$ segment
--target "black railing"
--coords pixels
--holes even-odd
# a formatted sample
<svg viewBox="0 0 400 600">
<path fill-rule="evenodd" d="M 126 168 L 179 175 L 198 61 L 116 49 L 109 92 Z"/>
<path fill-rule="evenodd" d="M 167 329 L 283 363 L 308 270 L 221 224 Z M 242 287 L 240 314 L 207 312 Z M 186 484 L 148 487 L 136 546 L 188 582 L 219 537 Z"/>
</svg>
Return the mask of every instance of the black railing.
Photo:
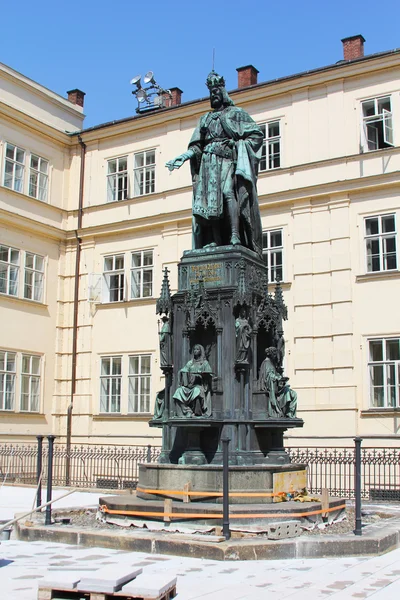
<svg viewBox="0 0 400 600">
<path fill-rule="evenodd" d="M 156 462 L 160 454 L 160 447 L 147 445 L 137 446 L 79 444 L 71 446 L 69 456 L 69 483 L 70 487 L 114 489 L 135 489 L 138 481 L 138 465 L 142 462 Z M 320 494 L 323 488 L 327 488 L 331 496 L 350 498 L 354 498 L 354 486 L 355 456 L 354 447 L 322 447 L 322 440 L 318 440 L 321 446 L 305 447 L 291 445 L 286 448 L 293 463 L 307 464 L 308 470 L 308 489 L 310 494 Z M 361 452 L 361 492 L 364 499 L 380 501 L 400 501 L 400 449 L 395 447 L 372 446 L 369 439 L 369 447 L 363 445 Z M 0 443 L 0 481 L 35 485 L 37 481 L 37 443 L 25 444 Z M 53 485 L 66 486 L 66 465 L 68 461 L 67 446 L 56 442 L 54 446 L 53 471 Z M 42 483 L 47 482 L 48 445 L 45 439 L 43 444 Z"/>
</svg>

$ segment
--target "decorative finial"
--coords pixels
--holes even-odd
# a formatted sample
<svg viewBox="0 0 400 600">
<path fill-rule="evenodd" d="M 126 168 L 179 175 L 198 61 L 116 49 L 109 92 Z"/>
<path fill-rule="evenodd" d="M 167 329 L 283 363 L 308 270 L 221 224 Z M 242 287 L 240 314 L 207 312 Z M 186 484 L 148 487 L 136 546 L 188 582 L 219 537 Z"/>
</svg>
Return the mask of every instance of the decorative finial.
<svg viewBox="0 0 400 600">
<path fill-rule="evenodd" d="M 169 271 L 167 267 L 165 267 L 160 296 L 156 302 L 156 313 L 160 315 L 164 313 L 167 315 L 172 309 L 172 305 L 170 287 L 168 275 Z"/>
</svg>

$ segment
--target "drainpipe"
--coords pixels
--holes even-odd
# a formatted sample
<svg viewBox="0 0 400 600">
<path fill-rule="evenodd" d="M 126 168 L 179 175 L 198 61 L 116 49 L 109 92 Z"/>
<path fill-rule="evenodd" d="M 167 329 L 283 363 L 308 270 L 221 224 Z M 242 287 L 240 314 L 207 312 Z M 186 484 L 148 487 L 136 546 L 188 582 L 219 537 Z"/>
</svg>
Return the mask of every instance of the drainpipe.
<svg viewBox="0 0 400 600">
<path fill-rule="evenodd" d="M 86 145 L 79 134 L 78 139 L 81 148 L 80 155 L 80 173 L 79 194 L 78 217 L 77 229 L 75 230 L 76 242 L 76 259 L 74 281 L 74 300 L 73 323 L 72 356 L 71 388 L 70 401 L 67 411 L 66 458 L 66 464 L 65 483 L 67 487 L 70 483 L 70 455 L 72 432 L 72 417 L 74 397 L 76 390 L 77 345 L 78 323 L 79 293 L 80 267 L 81 245 L 81 240 L 78 235 L 78 233 L 82 226 L 84 181 Z"/>
</svg>

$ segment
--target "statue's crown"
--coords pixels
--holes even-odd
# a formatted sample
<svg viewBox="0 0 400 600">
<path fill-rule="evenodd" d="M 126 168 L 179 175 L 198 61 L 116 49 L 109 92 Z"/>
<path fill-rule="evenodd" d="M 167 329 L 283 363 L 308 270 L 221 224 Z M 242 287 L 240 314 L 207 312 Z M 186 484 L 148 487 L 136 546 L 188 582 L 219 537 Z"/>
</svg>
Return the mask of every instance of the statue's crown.
<svg viewBox="0 0 400 600">
<path fill-rule="evenodd" d="M 210 89 L 213 87 L 225 87 L 225 81 L 223 77 L 223 76 L 218 75 L 213 69 L 208 76 L 206 82 L 207 87 Z"/>
</svg>

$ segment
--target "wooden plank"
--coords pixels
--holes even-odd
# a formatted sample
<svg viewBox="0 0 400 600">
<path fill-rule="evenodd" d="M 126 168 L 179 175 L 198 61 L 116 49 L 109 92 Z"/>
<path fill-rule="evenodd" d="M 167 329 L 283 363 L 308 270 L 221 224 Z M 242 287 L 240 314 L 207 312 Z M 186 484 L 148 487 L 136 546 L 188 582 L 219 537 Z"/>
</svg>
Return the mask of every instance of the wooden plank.
<svg viewBox="0 0 400 600">
<path fill-rule="evenodd" d="M 183 496 L 183 503 L 189 503 L 191 500 L 190 495 L 187 493 L 191 490 L 191 486 L 190 482 L 188 482 L 183 486 L 183 490 L 185 493 Z"/>
<path fill-rule="evenodd" d="M 167 514 L 172 512 L 172 499 L 170 499 L 166 498 L 164 501 L 164 513 L 163 518 L 164 522 L 168 523 L 171 522 L 171 517 Z"/>
<path fill-rule="evenodd" d="M 322 488 L 321 492 L 321 509 L 325 512 L 322 512 L 322 517 L 326 517 L 328 513 L 326 512 L 329 507 L 329 493 L 327 488 Z"/>
</svg>

